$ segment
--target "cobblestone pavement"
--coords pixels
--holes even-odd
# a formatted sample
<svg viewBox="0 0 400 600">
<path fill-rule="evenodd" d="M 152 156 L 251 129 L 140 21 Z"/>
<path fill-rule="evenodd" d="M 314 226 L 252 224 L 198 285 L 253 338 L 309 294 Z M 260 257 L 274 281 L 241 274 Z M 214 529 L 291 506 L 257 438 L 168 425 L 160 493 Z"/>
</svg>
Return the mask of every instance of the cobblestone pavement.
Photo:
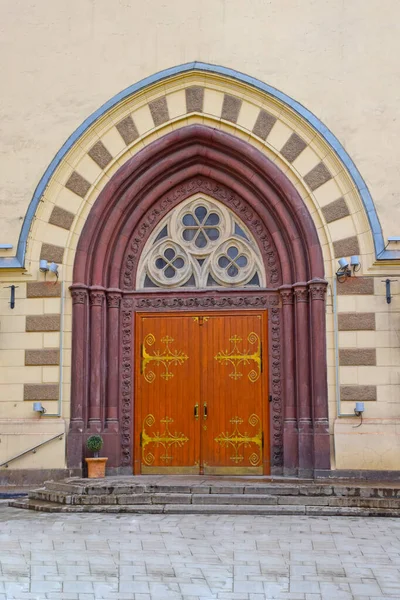
<svg viewBox="0 0 400 600">
<path fill-rule="evenodd" d="M 214 516 L 75 514 L 63 515 L 38 513 L 13 509 L 0 502 L 0 599 L 35 600 L 162 600 L 173 599 L 196 600 L 255 600 L 268 599 L 307 600 L 380 600 L 384 598 L 400 599 L 400 519 L 274 516 Z"/>
</svg>

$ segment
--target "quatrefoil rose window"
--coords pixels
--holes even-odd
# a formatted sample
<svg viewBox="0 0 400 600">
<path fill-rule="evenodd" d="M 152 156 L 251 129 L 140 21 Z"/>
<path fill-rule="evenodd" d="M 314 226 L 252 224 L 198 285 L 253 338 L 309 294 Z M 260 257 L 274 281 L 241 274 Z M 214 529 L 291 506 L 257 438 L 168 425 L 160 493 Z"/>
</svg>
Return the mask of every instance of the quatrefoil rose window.
<svg viewBox="0 0 400 600">
<path fill-rule="evenodd" d="M 213 287 L 265 286 L 265 276 L 262 260 L 257 244 L 243 223 L 231 211 L 221 204 L 202 195 L 183 202 L 170 212 L 157 227 L 144 248 L 138 269 L 137 288 L 159 287 L 163 288 L 184 287 L 204 288 Z"/>
</svg>

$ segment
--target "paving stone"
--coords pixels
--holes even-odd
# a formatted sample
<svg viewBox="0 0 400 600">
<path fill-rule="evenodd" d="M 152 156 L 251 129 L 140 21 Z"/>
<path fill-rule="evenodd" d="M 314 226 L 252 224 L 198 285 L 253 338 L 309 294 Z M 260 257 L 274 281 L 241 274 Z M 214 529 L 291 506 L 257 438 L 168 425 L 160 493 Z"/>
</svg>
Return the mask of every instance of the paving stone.
<svg viewBox="0 0 400 600">
<path fill-rule="evenodd" d="M 283 600 L 377 600 L 400 598 L 400 520 L 392 518 L 309 516 L 303 514 L 285 515 L 277 510 L 284 506 L 274 505 L 260 508 L 274 509 L 276 514 L 198 514 L 166 512 L 162 505 L 139 505 L 142 509 L 161 508 L 163 514 L 139 513 L 115 514 L 107 512 L 53 513 L 21 511 L 0 503 L 0 595 L 18 600 L 80 600 L 143 600 L 171 599 L 192 600 L 278 599 Z M 62 584 L 63 588 L 50 592 L 31 592 L 30 584 Z M 169 505 L 170 509 L 187 510 L 191 505 Z M 147 591 L 131 591 L 134 584 Z M 298 505 L 286 506 L 291 509 L 299 510 Z M 67 585 L 80 586 L 69 590 Z M 125 507 L 135 510 L 135 505 Z"/>
</svg>

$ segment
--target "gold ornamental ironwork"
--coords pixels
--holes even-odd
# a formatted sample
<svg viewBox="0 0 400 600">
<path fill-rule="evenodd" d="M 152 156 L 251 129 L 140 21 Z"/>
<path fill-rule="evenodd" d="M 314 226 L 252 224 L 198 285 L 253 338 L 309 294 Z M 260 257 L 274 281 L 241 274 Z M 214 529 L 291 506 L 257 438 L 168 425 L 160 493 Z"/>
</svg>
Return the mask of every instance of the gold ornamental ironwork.
<svg viewBox="0 0 400 600">
<path fill-rule="evenodd" d="M 248 459 L 251 465 L 255 467 L 260 464 L 262 456 L 262 444 L 263 440 L 261 420 L 257 415 L 253 414 L 248 418 L 248 423 L 254 428 L 258 427 L 257 433 L 250 434 L 245 430 L 243 434 L 239 430 L 239 426 L 244 422 L 243 419 L 237 416 L 231 419 L 230 423 L 234 425 L 233 431 L 231 433 L 225 432 L 220 433 L 215 439 L 215 442 L 226 448 L 233 448 L 234 453 L 230 458 L 234 463 L 238 464 L 245 459 L 241 449 L 248 448 L 252 445 L 256 446 L 254 452 L 250 455 Z"/>
<path fill-rule="evenodd" d="M 152 355 L 148 350 L 148 348 L 154 345 L 156 341 L 154 335 L 150 333 L 144 339 L 144 341 L 141 347 L 141 372 L 147 382 L 151 383 L 156 379 L 156 375 L 153 370 L 148 369 L 148 365 L 152 363 L 157 367 L 163 367 L 164 371 L 160 375 L 164 380 L 168 381 L 175 375 L 171 371 L 171 366 L 178 366 L 183 364 L 189 357 L 181 350 L 171 350 L 170 345 L 175 340 L 167 335 L 160 339 L 163 345 L 164 343 L 164 348 L 160 349 L 154 349 Z"/>
<path fill-rule="evenodd" d="M 173 434 L 170 430 L 170 425 L 175 421 L 171 418 L 167 417 L 160 419 L 160 423 L 164 425 L 164 429 L 161 433 L 159 430 L 152 434 L 147 432 L 145 427 L 151 428 L 155 424 L 156 420 L 152 414 L 148 414 L 144 420 L 141 435 L 142 459 L 144 464 L 149 466 L 153 464 L 155 459 L 154 455 L 150 450 L 146 451 L 146 447 L 150 444 L 154 444 L 156 448 L 162 447 L 164 450 L 164 454 L 160 456 L 160 459 L 166 463 L 172 461 L 174 457 L 171 452 L 171 448 L 175 446 L 181 448 L 189 439 L 187 436 L 180 432 L 175 431 Z"/>
<path fill-rule="evenodd" d="M 259 336 L 255 333 L 251 332 L 246 339 L 251 346 L 255 346 L 254 350 L 250 347 L 240 351 L 239 345 L 243 341 L 241 337 L 237 335 L 234 335 L 228 339 L 231 342 L 232 346 L 231 350 L 219 351 L 214 358 L 222 365 L 231 365 L 234 369 L 229 375 L 235 382 L 243 376 L 242 372 L 238 369 L 242 366 L 253 364 L 254 368 L 250 370 L 247 376 L 250 382 L 254 383 L 259 379 L 262 365 L 261 358 L 261 344 Z"/>
</svg>

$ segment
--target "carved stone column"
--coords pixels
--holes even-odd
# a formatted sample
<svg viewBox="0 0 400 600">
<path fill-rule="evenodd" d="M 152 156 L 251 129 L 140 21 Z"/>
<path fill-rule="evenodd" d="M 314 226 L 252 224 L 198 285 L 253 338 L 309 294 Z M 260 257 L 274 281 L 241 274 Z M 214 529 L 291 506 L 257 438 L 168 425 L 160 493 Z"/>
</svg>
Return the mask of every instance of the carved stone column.
<svg viewBox="0 0 400 600">
<path fill-rule="evenodd" d="M 91 287 L 89 294 L 90 304 L 90 391 L 89 412 L 88 427 L 90 432 L 100 432 L 102 428 L 102 387 L 103 369 L 102 360 L 103 354 L 102 350 L 103 338 L 103 322 L 104 318 L 103 311 L 104 307 L 105 291 L 101 286 Z"/>
<path fill-rule="evenodd" d="M 284 391 L 284 430 L 283 434 L 284 438 L 284 457 L 283 462 L 285 475 L 297 474 L 298 460 L 298 429 L 297 424 L 296 391 L 294 351 L 294 299 L 292 287 L 288 285 L 280 287 L 280 293 L 282 301 L 283 329 L 283 369 L 284 375 L 283 379 Z"/>
<path fill-rule="evenodd" d="M 72 299 L 73 312 L 72 329 L 72 354 L 71 377 L 71 406 L 70 425 L 67 442 L 67 464 L 69 468 L 82 468 L 82 456 L 84 425 L 87 408 L 86 363 L 86 354 L 88 341 L 87 324 L 87 303 L 88 295 L 86 286 L 82 284 L 75 284 L 70 287 Z"/>
<path fill-rule="evenodd" d="M 111 432 L 118 432 L 119 428 L 118 412 L 119 394 L 119 367 L 120 363 L 119 350 L 119 329 L 120 315 L 121 291 L 117 289 L 107 290 L 107 382 L 106 407 L 106 429 Z"/>
<path fill-rule="evenodd" d="M 327 371 L 326 356 L 325 309 L 325 296 L 328 283 L 322 279 L 315 279 L 309 282 L 309 286 L 311 303 L 311 341 L 312 363 L 312 386 L 314 418 L 314 457 L 315 469 L 330 469 L 330 443 L 329 430 L 328 407 Z"/>
<path fill-rule="evenodd" d="M 310 363 L 309 346 L 310 342 L 309 331 L 309 306 L 308 297 L 309 291 L 306 283 L 298 283 L 293 286 L 296 301 L 295 310 L 295 334 L 296 356 L 297 404 L 298 425 L 299 437 L 299 475 L 311 475 L 313 468 L 313 441 L 312 420 L 311 399 L 310 376 Z"/>
</svg>

